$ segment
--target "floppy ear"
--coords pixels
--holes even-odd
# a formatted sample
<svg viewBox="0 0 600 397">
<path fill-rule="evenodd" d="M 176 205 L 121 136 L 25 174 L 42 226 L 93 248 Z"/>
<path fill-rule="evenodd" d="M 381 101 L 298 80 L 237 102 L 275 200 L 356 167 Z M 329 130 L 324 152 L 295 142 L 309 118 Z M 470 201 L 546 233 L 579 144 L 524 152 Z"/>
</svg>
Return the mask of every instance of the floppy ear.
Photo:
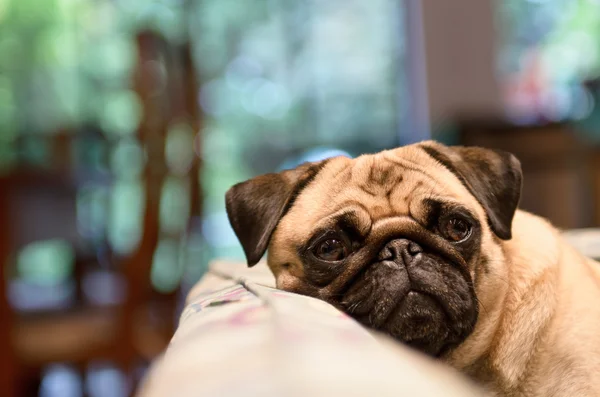
<svg viewBox="0 0 600 397">
<path fill-rule="evenodd" d="M 431 156 L 455 174 L 484 208 L 492 231 L 501 239 L 508 240 L 512 237 L 511 231 L 513 218 L 519 203 L 522 185 L 522 173 L 520 161 L 513 155 L 507 152 L 477 147 L 465 147 L 461 146 L 447 147 L 439 144 L 430 143 L 423 145 L 423 149 Z"/>
<path fill-rule="evenodd" d="M 226 208 L 229 221 L 236 235 L 242 246 L 249 266 L 251 267 L 258 263 L 266 251 L 271 237 L 278 223 L 289 209 L 298 195 L 314 178 L 324 164 L 324 160 L 317 163 L 305 163 L 295 169 L 276 173 L 265 174 L 235 185 L 226 192 Z"/>
</svg>

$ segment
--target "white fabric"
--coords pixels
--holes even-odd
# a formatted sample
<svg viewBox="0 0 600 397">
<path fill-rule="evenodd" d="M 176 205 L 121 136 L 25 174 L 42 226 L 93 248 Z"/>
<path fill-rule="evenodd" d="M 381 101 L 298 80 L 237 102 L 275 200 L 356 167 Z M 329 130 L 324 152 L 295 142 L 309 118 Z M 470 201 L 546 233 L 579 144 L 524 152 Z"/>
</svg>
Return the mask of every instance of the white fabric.
<svg viewBox="0 0 600 397">
<path fill-rule="evenodd" d="M 203 397 L 207 396 L 232 397 L 365 397 L 432 396 L 463 397 L 484 395 L 454 371 L 421 356 L 394 342 L 373 335 L 349 317 L 322 301 L 273 289 L 274 281 L 264 262 L 249 270 L 243 263 L 217 262 L 210 267 L 209 273 L 191 291 L 177 331 L 167 352 L 155 363 L 138 394 L 141 397 Z"/>
</svg>

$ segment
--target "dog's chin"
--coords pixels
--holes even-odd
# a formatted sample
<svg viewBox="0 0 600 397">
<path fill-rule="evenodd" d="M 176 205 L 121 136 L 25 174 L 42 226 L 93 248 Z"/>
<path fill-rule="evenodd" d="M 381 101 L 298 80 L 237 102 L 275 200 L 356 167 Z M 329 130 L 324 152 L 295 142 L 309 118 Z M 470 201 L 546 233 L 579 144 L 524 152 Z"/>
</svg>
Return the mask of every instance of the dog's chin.
<svg viewBox="0 0 600 397">
<path fill-rule="evenodd" d="M 413 270 L 394 263 L 379 262 L 369 266 L 365 272 L 352 283 L 340 303 L 341 308 L 364 325 L 386 334 L 426 354 L 437 357 L 442 356 L 456 347 L 465 340 L 474 328 L 478 313 L 475 295 L 470 282 L 454 267 L 436 257 L 423 256 Z"/>
<path fill-rule="evenodd" d="M 456 343 L 451 336 L 451 330 L 448 326 L 448 320 L 443 308 L 435 299 L 426 294 L 414 291 L 410 291 L 393 312 L 385 323 L 381 326 L 379 330 L 416 349 L 432 356 L 440 356 Z"/>
</svg>

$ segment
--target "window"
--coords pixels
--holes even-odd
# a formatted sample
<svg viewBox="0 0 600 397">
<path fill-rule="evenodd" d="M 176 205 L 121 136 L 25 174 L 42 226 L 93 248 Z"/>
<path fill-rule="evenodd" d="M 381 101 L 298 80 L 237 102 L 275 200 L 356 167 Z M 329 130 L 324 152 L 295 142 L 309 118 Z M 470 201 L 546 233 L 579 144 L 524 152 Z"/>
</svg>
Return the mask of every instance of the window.
<svg viewBox="0 0 600 397">
<path fill-rule="evenodd" d="M 520 123 L 535 123 L 551 121 L 579 120 L 587 118 L 594 108 L 595 102 L 592 94 L 586 86 L 585 82 L 598 76 L 600 69 L 600 43 L 598 32 L 600 25 L 600 2 L 593 0 L 505 0 L 496 3 L 501 37 L 501 49 L 499 59 L 499 71 L 503 86 L 506 104 L 511 118 Z"/>
<path fill-rule="evenodd" d="M 195 3 L 192 28 L 196 51 L 195 58 L 202 84 L 199 99 L 206 116 L 203 134 L 204 171 L 202 177 L 206 196 L 204 231 L 206 260 L 219 256 L 244 257 L 227 220 L 224 203 L 225 192 L 233 184 L 259 174 L 293 166 L 302 161 L 341 154 L 354 155 L 388 148 L 398 143 L 397 129 L 405 115 L 398 111 L 407 99 L 402 95 L 404 50 L 402 4 L 395 0 L 371 0 L 272 1 L 256 0 L 250 6 L 236 0 L 210 0 Z"/>
</svg>

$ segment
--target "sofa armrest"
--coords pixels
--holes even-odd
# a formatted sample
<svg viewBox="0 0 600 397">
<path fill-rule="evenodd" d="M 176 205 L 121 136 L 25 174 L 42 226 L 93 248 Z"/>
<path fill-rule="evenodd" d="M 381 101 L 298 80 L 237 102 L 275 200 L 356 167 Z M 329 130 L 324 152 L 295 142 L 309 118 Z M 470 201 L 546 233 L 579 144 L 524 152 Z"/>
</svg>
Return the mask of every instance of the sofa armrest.
<svg viewBox="0 0 600 397">
<path fill-rule="evenodd" d="M 457 373 L 394 342 L 373 334 L 349 317 L 323 301 L 274 289 L 272 277 L 263 263 L 248 273 L 243 264 L 217 262 L 212 265 L 208 273 L 191 292 L 177 331 L 163 357 L 154 364 L 138 394 L 141 397 L 193 396 L 270 397 L 394 396 L 405 395 L 461 397 L 483 395 L 476 389 Z"/>
</svg>

